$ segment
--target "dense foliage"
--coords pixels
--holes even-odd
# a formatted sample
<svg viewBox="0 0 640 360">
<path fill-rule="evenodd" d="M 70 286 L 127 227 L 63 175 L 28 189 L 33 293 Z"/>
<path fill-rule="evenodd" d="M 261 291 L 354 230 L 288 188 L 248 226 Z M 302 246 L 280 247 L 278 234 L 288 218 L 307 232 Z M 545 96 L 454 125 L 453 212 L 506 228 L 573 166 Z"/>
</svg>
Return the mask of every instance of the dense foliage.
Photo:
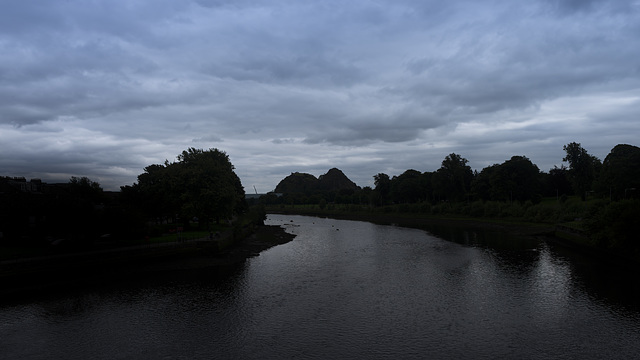
<svg viewBox="0 0 640 360">
<path fill-rule="evenodd" d="M 506 161 L 502 164 L 498 164 L 487 167 L 480 172 L 475 178 L 473 182 L 473 191 L 474 197 L 484 200 L 509 201 L 523 202 L 529 200 L 535 202 L 539 202 L 541 197 L 543 176 L 537 166 L 532 163 L 529 159 L 523 156 L 513 156 L 511 159 Z"/>
<path fill-rule="evenodd" d="M 162 232 L 168 224 L 173 228 L 180 227 L 186 230 L 194 224 L 204 228 L 214 221 L 227 220 L 247 211 L 244 190 L 227 155 L 216 149 L 203 150 L 190 148 L 178 155 L 176 162 L 148 165 L 138 177 L 138 182 L 130 186 L 123 186 L 120 193 L 103 191 L 99 184 L 85 177 L 72 177 L 67 184 L 46 184 L 36 179 L 29 181 L 23 178 L 0 177 L 0 246 L 54 247 L 58 249 L 76 249 L 89 247 L 96 243 L 108 242 L 112 244 L 125 240 L 135 240 Z"/>
<path fill-rule="evenodd" d="M 374 187 L 360 188 L 335 167 L 319 178 L 303 173 L 293 173 L 281 181 L 274 192 L 261 197 L 258 202 L 264 205 L 308 204 L 323 209 L 340 205 L 349 210 L 395 211 L 428 214 L 450 214 L 490 218 L 511 218 L 534 222 L 567 223 L 586 234 L 594 245 L 640 256 L 640 154 L 640 147 L 622 144 L 615 146 L 602 162 L 576 142 L 564 146 L 566 166 L 555 167 L 544 173 L 525 156 L 513 156 L 502 163 L 490 165 L 478 172 L 472 171 L 467 159 L 456 153 L 447 154 L 438 170 L 422 172 L 411 168 L 396 176 L 380 173 L 373 175 Z M 72 177 L 66 184 L 45 184 L 35 178 L 29 182 L 22 178 L 0 177 L 0 243 L 49 244 L 64 240 L 66 244 L 89 244 L 107 234 L 113 238 L 130 238 L 148 235 L 150 224 L 180 224 L 184 227 L 227 220 L 247 211 L 244 190 L 227 154 L 217 149 L 205 150 L 190 148 L 178 155 L 176 161 L 148 165 L 132 186 L 123 186 L 120 193 L 105 193 L 98 183 L 84 177 Z"/>
<path fill-rule="evenodd" d="M 571 223 L 579 232 L 584 230 L 594 244 L 620 251 L 639 251 L 640 213 L 638 206 L 640 194 L 640 148 L 630 145 L 616 145 L 602 163 L 578 143 L 573 142 L 564 146 L 565 155 L 563 159 L 569 166 L 554 167 L 547 173 L 543 172 L 525 156 L 514 156 L 500 164 L 494 164 L 486 167 L 479 172 L 473 172 L 466 159 L 460 155 L 453 153 L 446 156 L 438 170 L 431 172 L 422 172 L 410 169 L 396 176 L 380 173 L 373 175 L 374 187 L 356 188 L 347 192 L 323 191 L 316 186 L 317 181 L 313 175 L 294 173 L 282 181 L 276 190 L 282 195 L 269 194 L 261 198 L 262 203 L 269 205 L 286 204 L 303 204 L 316 205 L 322 209 L 343 204 L 342 208 L 357 211 L 362 209 L 430 214 L 450 214 L 490 218 L 510 218 L 533 222 L 556 223 Z M 576 197 L 579 201 L 567 200 Z"/>
<path fill-rule="evenodd" d="M 192 219 L 197 219 L 207 225 L 212 219 L 219 223 L 222 219 L 230 219 L 234 216 L 246 210 L 247 206 L 244 198 L 245 194 L 240 180 L 236 174 L 227 154 L 217 149 L 210 149 L 206 151 L 200 149 L 190 148 L 178 155 L 176 163 L 166 161 L 164 165 L 155 164 L 146 167 L 144 172 L 138 176 L 138 182 L 130 186 L 122 186 L 122 192 L 123 202 L 129 206 L 136 208 L 148 218 L 159 223 L 167 221 L 176 221 L 180 220 L 188 227 Z"/>
<path fill-rule="evenodd" d="M 434 205 L 443 202 L 455 203 L 459 202 L 492 201 L 524 204 L 525 202 L 538 203 L 544 198 L 552 197 L 559 200 L 576 195 L 585 200 L 591 197 L 606 197 L 611 200 L 639 198 L 636 189 L 640 189 L 640 148 L 630 145 L 616 145 L 603 162 L 591 155 L 576 142 L 564 146 L 566 155 L 563 159 L 569 166 L 554 167 L 547 172 L 543 172 L 525 156 L 514 156 L 500 164 L 494 164 L 486 167 L 479 172 L 473 172 L 466 159 L 455 152 L 446 156 L 438 170 L 431 172 L 420 172 L 412 168 L 397 176 L 380 173 L 374 175 L 374 188 L 359 188 L 339 170 L 334 168 L 318 179 L 310 174 L 295 172 L 283 179 L 274 190 L 281 196 L 270 194 L 262 198 L 264 204 L 318 204 L 322 198 L 329 203 L 362 204 L 377 206 L 400 204 L 428 203 Z M 332 174 L 339 174 L 333 186 L 321 186 L 322 180 Z"/>
<path fill-rule="evenodd" d="M 573 186 L 575 192 L 585 200 L 588 192 L 592 190 L 592 185 L 598 174 L 602 164 L 598 158 L 587 153 L 587 151 L 578 143 L 573 142 L 564 146 L 563 150 L 567 153 L 563 160 L 569 163 L 569 178 Z"/>
<path fill-rule="evenodd" d="M 5 244 L 39 245 L 50 243 L 62 244 L 64 238 L 64 247 L 73 244 L 81 244 L 96 238 L 106 230 L 117 216 L 115 203 L 114 199 L 105 194 L 99 184 L 85 177 L 71 177 L 68 183 L 52 184 L 45 184 L 38 180 L 27 181 L 23 178 L 2 177 L 0 181 L 0 240 Z"/>
<path fill-rule="evenodd" d="M 602 169 L 597 179 L 594 183 L 594 189 L 597 193 L 604 194 L 608 193 L 612 199 L 619 199 L 638 198 L 638 193 L 635 191 L 640 191 L 640 148 L 629 145 L 617 145 L 611 151 L 605 159 L 602 165 Z"/>
</svg>

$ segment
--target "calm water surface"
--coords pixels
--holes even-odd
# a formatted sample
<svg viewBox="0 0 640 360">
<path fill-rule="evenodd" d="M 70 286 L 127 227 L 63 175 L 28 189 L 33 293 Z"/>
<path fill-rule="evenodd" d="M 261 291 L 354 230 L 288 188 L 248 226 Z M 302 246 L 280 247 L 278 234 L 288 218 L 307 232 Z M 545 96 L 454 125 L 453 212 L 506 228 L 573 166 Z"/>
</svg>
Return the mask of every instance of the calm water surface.
<svg viewBox="0 0 640 360">
<path fill-rule="evenodd" d="M 268 250 L 245 263 L 225 270 L 185 274 L 150 283 L 137 281 L 113 287 L 88 290 L 0 307 L 0 359 L 259 359 L 274 358 L 330 359 L 344 358 L 375 359 L 497 359 L 628 359 L 640 357 L 640 300 L 637 276 L 617 266 L 571 255 L 543 242 L 506 239 L 503 234 L 487 234 L 455 229 L 432 231 L 453 241 L 443 240 L 420 230 L 300 216 L 269 215 L 268 223 L 284 225 L 289 232 L 299 235 L 292 242 Z"/>
</svg>

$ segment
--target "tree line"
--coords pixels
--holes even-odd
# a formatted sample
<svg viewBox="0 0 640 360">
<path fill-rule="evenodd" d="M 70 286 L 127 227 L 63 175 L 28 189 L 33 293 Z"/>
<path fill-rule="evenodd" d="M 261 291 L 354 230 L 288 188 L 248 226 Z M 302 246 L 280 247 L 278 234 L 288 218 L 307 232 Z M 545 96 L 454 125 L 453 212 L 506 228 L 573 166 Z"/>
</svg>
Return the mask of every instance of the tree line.
<svg viewBox="0 0 640 360">
<path fill-rule="evenodd" d="M 392 177 L 384 173 L 374 175 L 374 187 L 358 187 L 336 168 L 319 178 L 308 174 L 294 173 L 284 179 L 276 188 L 282 193 L 269 193 L 256 201 L 264 205 L 311 204 L 323 208 L 343 204 L 354 210 L 365 208 L 434 214 L 459 214 L 483 217 L 522 217 L 529 221 L 560 222 L 582 219 L 581 225 L 599 245 L 622 248 L 635 247 L 638 230 L 640 186 L 640 147 L 622 144 L 615 146 L 602 162 L 577 143 L 573 142 L 563 146 L 565 165 L 543 172 L 525 156 L 514 156 L 500 164 L 491 165 L 478 172 L 471 169 L 467 159 L 456 153 L 447 154 L 438 170 L 423 172 L 411 169 Z M 133 185 L 122 186 L 120 192 L 104 192 L 98 183 L 84 177 L 72 177 L 67 184 L 45 184 L 37 180 L 27 181 L 23 178 L 0 177 L 0 243 L 47 244 L 58 239 L 85 245 L 106 234 L 119 239 L 138 238 L 164 230 L 167 224 L 188 229 L 191 225 L 206 229 L 213 223 L 220 223 L 247 212 L 248 206 L 242 185 L 227 154 L 217 149 L 206 150 L 189 148 L 177 156 L 176 161 L 146 166 Z M 581 203 L 566 201 L 569 197 L 581 199 Z M 543 199 L 553 199 L 553 205 L 542 203 Z"/>
<path fill-rule="evenodd" d="M 126 241 L 159 234 L 169 227 L 180 227 L 185 231 L 194 226 L 206 231 L 212 223 L 224 223 L 235 216 L 246 213 L 248 209 L 243 188 L 226 153 L 217 149 L 206 150 L 190 148 L 177 155 L 177 160 L 146 166 L 133 185 L 122 186 L 120 192 L 104 192 L 100 185 L 86 177 L 72 177 L 68 183 L 46 184 L 36 179 L 29 181 L 23 178 L 0 177 L 0 245 L 47 246 L 61 242 L 67 247 L 78 248 L 88 247 L 105 236 L 114 241 Z"/>
<path fill-rule="evenodd" d="M 448 215 L 488 218 L 508 218 L 531 222 L 558 224 L 567 224 L 586 236 L 591 245 L 608 249 L 640 258 L 640 242 L 637 235 L 640 231 L 640 147 L 624 144 L 616 145 L 603 161 L 592 155 L 578 143 L 572 142 L 562 147 L 565 155 L 561 160 L 567 165 L 555 166 L 547 172 L 543 172 L 525 156 L 513 156 L 502 163 L 488 166 L 480 171 L 473 171 L 464 157 L 454 152 L 446 156 L 437 170 L 424 172 L 410 169 L 397 176 L 380 173 L 374 175 L 374 187 L 331 189 L 304 191 L 291 191 L 280 194 L 271 193 L 261 197 L 260 202 L 269 206 L 306 205 L 330 210 L 417 213 L 429 215 Z M 306 177 L 294 172 L 301 179 Z"/>
<path fill-rule="evenodd" d="M 316 178 L 309 174 L 294 173 L 282 181 L 274 191 L 283 195 L 267 194 L 262 201 L 268 204 L 319 204 L 320 199 L 330 203 L 363 204 L 378 206 L 402 204 L 484 201 L 512 202 L 537 204 L 544 198 L 552 197 L 563 199 L 569 196 L 579 196 L 583 201 L 592 196 L 604 197 L 614 200 L 637 198 L 639 194 L 635 191 L 640 188 L 640 147 L 622 144 L 615 146 L 603 161 L 590 154 L 578 143 L 572 142 L 563 147 L 565 154 L 562 160 L 568 165 L 555 166 L 547 172 L 543 172 L 525 156 L 514 156 L 500 164 L 494 164 L 486 167 L 479 172 L 472 170 L 467 159 L 454 152 L 446 156 L 437 170 L 424 172 L 410 169 L 395 177 L 381 172 L 373 176 L 375 187 L 320 188 L 310 186 Z M 291 186 L 292 177 L 302 186 Z"/>
</svg>

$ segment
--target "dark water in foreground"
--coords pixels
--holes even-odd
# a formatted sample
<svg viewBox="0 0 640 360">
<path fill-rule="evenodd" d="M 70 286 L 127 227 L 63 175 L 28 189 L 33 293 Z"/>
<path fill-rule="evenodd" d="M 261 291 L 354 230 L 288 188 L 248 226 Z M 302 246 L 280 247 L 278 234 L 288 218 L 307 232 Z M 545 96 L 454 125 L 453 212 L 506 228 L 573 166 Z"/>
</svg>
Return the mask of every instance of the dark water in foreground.
<svg viewBox="0 0 640 360">
<path fill-rule="evenodd" d="M 282 224 L 299 236 L 291 242 L 271 249 L 222 275 L 218 272 L 182 275 L 150 283 L 133 282 L 118 287 L 97 289 L 40 299 L 31 303 L 0 306 L 0 359 L 255 359 L 276 358 L 335 359 L 342 358 L 377 359 L 499 359 L 630 359 L 640 357 L 640 298 L 637 293 L 638 278 L 610 264 L 602 264 L 588 258 L 574 257 L 542 242 L 529 241 L 517 246 L 498 235 L 458 232 L 457 242 L 445 241 L 418 230 L 309 217 L 269 215 L 269 223 Z"/>
</svg>

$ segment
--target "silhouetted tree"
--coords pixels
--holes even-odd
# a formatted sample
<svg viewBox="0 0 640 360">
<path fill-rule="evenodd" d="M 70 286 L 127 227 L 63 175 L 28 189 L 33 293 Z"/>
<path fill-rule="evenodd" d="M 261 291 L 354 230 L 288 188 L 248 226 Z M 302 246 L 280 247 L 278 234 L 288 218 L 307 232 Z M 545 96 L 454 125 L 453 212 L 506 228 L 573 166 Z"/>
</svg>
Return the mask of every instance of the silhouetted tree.
<svg viewBox="0 0 640 360">
<path fill-rule="evenodd" d="M 384 173 L 379 173 L 374 176 L 374 183 L 375 187 L 374 192 L 374 203 L 377 205 L 384 205 L 388 203 L 391 189 L 391 181 L 388 175 Z"/>
<path fill-rule="evenodd" d="M 595 185 L 597 191 L 603 194 L 608 194 L 613 199 L 632 198 L 636 198 L 640 196 L 640 148 L 635 146 L 623 144 L 619 144 L 614 147 L 604 160 L 602 167 L 602 171 Z"/>
<path fill-rule="evenodd" d="M 414 203 L 422 201 L 426 198 L 425 188 L 422 182 L 422 174 L 421 172 L 411 169 L 398 176 L 394 176 L 391 180 L 391 199 L 396 203 Z"/>
<path fill-rule="evenodd" d="M 440 168 L 432 175 L 434 191 L 438 199 L 443 200 L 448 200 L 457 201 L 464 200 L 469 194 L 471 182 L 473 178 L 473 173 L 471 167 L 467 165 L 468 160 L 455 153 L 451 153 L 445 157 Z"/>
<path fill-rule="evenodd" d="M 217 149 L 210 149 L 206 151 L 200 149 L 190 148 L 177 157 L 178 162 L 169 165 L 169 169 L 177 169 L 175 177 L 179 187 L 172 190 L 181 196 L 181 212 L 184 218 L 197 217 L 205 221 L 212 219 L 230 218 L 235 214 L 246 210 L 246 204 L 244 199 L 245 193 L 240 181 L 236 174 L 227 154 Z"/>
<path fill-rule="evenodd" d="M 122 189 L 123 196 L 135 203 L 147 214 L 154 220 L 159 221 L 170 219 L 174 220 L 179 208 L 179 196 L 173 189 L 176 187 L 175 180 L 166 165 L 155 164 L 144 167 L 144 173 L 137 176 L 138 182 L 130 189 L 124 186 Z"/>
<path fill-rule="evenodd" d="M 554 168 L 550 169 L 547 178 L 547 195 L 550 195 L 559 197 L 563 195 L 571 195 L 573 194 L 571 182 L 569 180 L 568 169 L 562 164 L 560 168 L 554 165 Z"/>
<path fill-rule="evenodd" d="M 104 206 L 103 190 L 99 184 L 86 177 L 70 177 L 68 184 L 55 186 L 47 200 L 46 220 L 44 234 L 51 237 L 65 239 L 65 246 L 77 247 L 90 246 L 95 238 L 100 235 L 100 230 L 104 229 L 102 213 Z"/>
<path fill-rule="evenodd" d="M 472 185 L 474 195 L 483 200 L 506 201 L 517 201 L 522 202 L 528 200 L 536 202 L 540 200 L 541 182 L 542 178 L 539 169 L 526 156 L 513 156 L 509 161 L 484 168 L 475 178 Z"/>
<path fill-rule="evenodd" d="M 525 156 L 514 156 L 501 165 L 500 169 L 505 175 L 502 177 L 506 180 L 503 184 L 503 191 L 508 192 L 511 200 L 520 201 L 532 200 L 537 203 L 540 199 L 541 184 L 540 182 L 541 178 L 539 168 L 534 164 Z"/>
<path fill-rule="evenodd" d="M 580 195 L 583 200 L 585 200 L 587 191 L 591 190 L 593 182 L 595 179 L 601 166 L 600 160 L 594 156 L 590 155 L 579 143 L 573 142 L 563 146 L 563 150 L 567 153 L 563 160 L 569 163 L 569 175 L 575 192 Z"/>
<path fill-rule="evenodd" d="M 496 164 L 485 167 L 475 176 L 471 187 L 474 197 L 484 201 L 494 200 L 495 201 L 508 199 L 507 194 L 503 191 L 496 191 L 495 182 L 499 181 L 499 169 L 500 165 Z"/>
<path fill-rule="evenodd" d="M 244 197 L 244 190 L 240 181 L 236 174 L 227 154 L 217 149 L 206 150 L 190 148 L 178 155 L 177 162 L 167 162 L 163 165 L 156 164 L 145 167 L 145 173 L 138 175 L 138 183 L 130 187 L 122 187 L 123 193 L 129 201 L 142 201 L 142 206 L 147 214 L 153 218 L 174 217 L 177 213 L 185 222 L 195 217 L 207 222 L 211 219 L 229 218 L 235 214 L 245 211 L 247 206 Z"/>
</svg>

